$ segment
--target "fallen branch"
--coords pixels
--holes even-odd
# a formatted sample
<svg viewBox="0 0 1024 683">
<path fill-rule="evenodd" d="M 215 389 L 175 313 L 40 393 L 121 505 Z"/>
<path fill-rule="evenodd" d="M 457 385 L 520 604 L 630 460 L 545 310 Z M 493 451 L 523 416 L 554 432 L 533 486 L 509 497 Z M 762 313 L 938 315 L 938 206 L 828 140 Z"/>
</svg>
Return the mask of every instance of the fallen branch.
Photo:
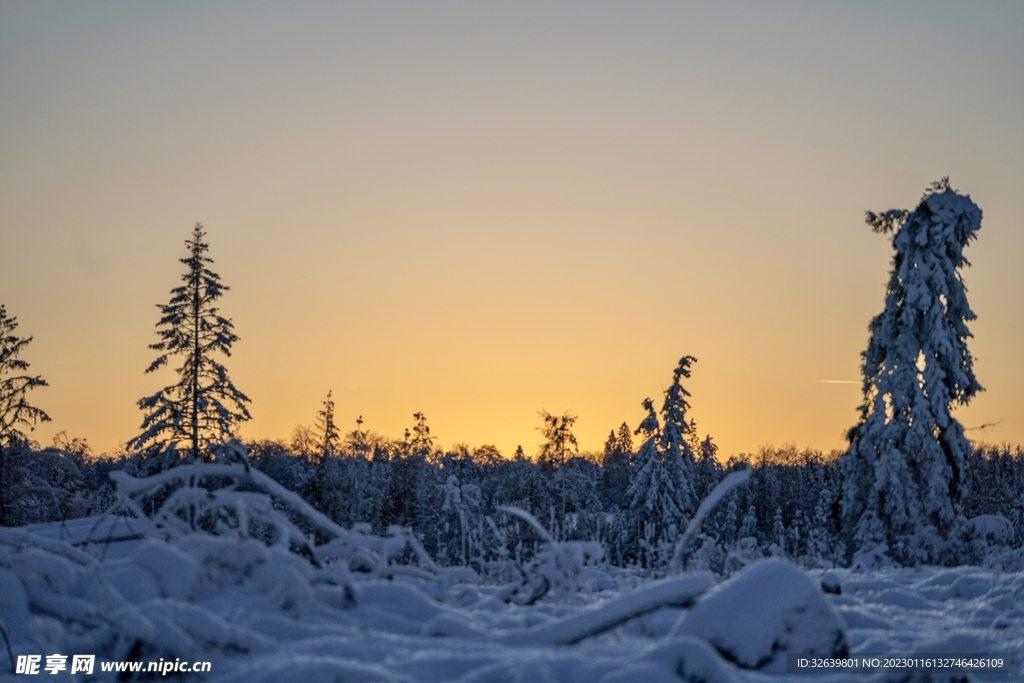
<svg viewBox="0 0 1024 683">
<path fill-rule="evenodd" d="M 665 580 L 625 596 L 620 597 L 594 609 L 582 611 L 564 619 L 532 630 L 507 633 L 498 639 L 499 643 L 511 645 L 568 645 L 607 631 L 635 618 L 665 607 L 690 607 L 698 597 L 714 585 L 714 579 L 710 573 L 702 572 Z"/>
</svg>

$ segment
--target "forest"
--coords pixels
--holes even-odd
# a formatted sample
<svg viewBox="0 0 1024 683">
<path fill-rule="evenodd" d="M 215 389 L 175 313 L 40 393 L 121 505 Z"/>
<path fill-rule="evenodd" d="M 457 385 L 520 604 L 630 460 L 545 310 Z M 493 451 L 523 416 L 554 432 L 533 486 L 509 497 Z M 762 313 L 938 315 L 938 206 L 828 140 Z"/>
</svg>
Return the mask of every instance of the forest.
<svg viewBox="0 0 1024 683">
<path fill-rule="evenodd" d="M 379 535 L 394 525 L 411 528 L 439 564 L 469 566 L 485 574 L 490 563 L 512 556 L 527 562 L 536 551 L 538 537 L 496 508 L 513 505 L 534 515 L 557 539 L 598 543 L 612 562 L 655 569 L 667 563 L 671 546 L 654 542 L 660 524 L 675 528 L 664 536 L 668 545 L 675 541 L 695 507 L 673 521 L 657 508 L 644 520 L 645 499 L 628 497 L 638 466 L 631 431 L 624 426 L 610 435 L 603 453 L 567 456 L 564 460 L 503 456 L 492 447 L 437 450 L 422 442 L 372 438 L 356 429 L 331 448 L 311 450 L 309 444 L 265 441 L 241 443 L 252 464 L 342 526 L 364 523 Z M 841 533 L 839 455 L 783 447 L 735 457 L 722 464 L 706 449 L 690 462 L 691 500 L 699 502 L 730 472 L 751 467 L 752 477 L 710 513 L 686 565 L 726 575 L 761 557 L 784 556 L 810 568 L 847 565 Z M 117 511 L 118 496 L 109 472 L 124 471 L 138 477 L 151 470 L 146 457 L 139 454 L 94 458 L 84 442 L 60 438 L 48 449 L 28 442 L 3 449 L 0 519 L 6 527 L 62 521 Z M 997 560 L 999 548 L 1020 548 L 1024 517 L 1024 453 L 1020 446 L 978 446 L 970 451 L 964 507 L 964 517 L 999 516 L 1010 523 L 1004 531 L 964 532 L 962 548 L 950 563 L 982 563 Z M 629 516 L 636 532 L 621 533 Z"/>
</svg>

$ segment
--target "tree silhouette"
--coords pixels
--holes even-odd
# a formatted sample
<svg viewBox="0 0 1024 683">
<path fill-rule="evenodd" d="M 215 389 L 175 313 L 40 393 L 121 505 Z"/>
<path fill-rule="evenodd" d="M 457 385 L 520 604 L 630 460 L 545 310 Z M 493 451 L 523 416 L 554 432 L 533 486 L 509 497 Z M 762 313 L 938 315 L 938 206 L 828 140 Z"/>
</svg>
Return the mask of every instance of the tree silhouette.
<svg viewBox="0 0 1024 683">
<path fill-rule="evenodd" d="M 323 408 L 317 414 L 317 419 L 316 423 L 320 439 L 320 449 L 323 457 L 335 454 L 340 436 L 334 420 L 334 403 L 332 397 L 332 392 L 329 390 L 326 398 L 323 403 Z"/>
<path fill-rule="evenodd" d="M 131 448 L 169 452 L 168 446 L 178 450 L 181 443 L 187 446 L 187 460 L 212 457 L 211 447 L 233 439 L 237 423 L 252 419 L 246 406 L 251 400 L 233 385 L 224 366 L 215 359 L 216 354 L 231 355 L 231 346 L 238 340 L 230 320 L 220 316 L 216 303 L 229 288 L 220 282 L 220 277 L 207 267 L 214 261 L 204 254 L 209 249 L 201 223 L 196 223 L 190 240 L 186 240 L 189 256 L 180 260 L 186 267 L 182 286 L 172 289 L 170 302 L 159 306 L 162 316 L 157 325 L 160 341 L 149 347 L 161 353 L 146 370 L 148 374 L 167 364 L 171 356 L 181 356 L 182 364 L 176 370 L 178 381 L 139 401 L 138 405 L 145 413 L 140 434 L 128 443 Z"/>
<path fill-rule="evenodd" d="M 542 409 L 539 413 L 543 421 L 543 425 L 538 428 L 546 440 L 542 446 L 539 456 L 539 461 L 542 466 L 549 469 L 553 469 L 565 463 L 568 452 L 578 453 L 578 443 L 572 432 L 572 426 L 578 418 L 567 412 L 561 415 L 553 415 Z"/>
<path fill-rule="evenodd" d="M 14 333 L 18 326 L 17 317 L 8 317 L 4 306 L 0 304 L 0 447 L 7 441 L 24 438 L 18 427 L 28 427 L 31 431 L 38 422 L 47 422 L 51 419 L 44 411 L 28 403 L 26 395 L 28 391 L 40 387 L 48 386 L 47 382 L 39 376 L 25 374 L 30 364 L 18 357 L 31 341 L 34 337 L 19 337 Z"/>
</svg>

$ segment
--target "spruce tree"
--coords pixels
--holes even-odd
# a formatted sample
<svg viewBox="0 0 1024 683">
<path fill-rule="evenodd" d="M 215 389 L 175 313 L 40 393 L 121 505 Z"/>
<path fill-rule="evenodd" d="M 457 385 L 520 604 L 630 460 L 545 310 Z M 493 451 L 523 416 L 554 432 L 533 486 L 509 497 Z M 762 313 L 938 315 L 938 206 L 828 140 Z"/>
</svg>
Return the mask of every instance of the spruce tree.
<svg viewBox="0 0 1024 683">
<path fill-rule="evenodd" d="M 356 457 L 365 459 L 368 458 L 370 451 L 370 446 L 367 433 L 363 428 L 364 421 L 361 415 L 356 419 L 356 428 L 351 432 L 346 435 L 346 442 L 350 450 Z"/>
<path fill-rule="evenodd" d="M 636 455 L 632 479 L 626 491 L 626 510 L 617 517 L 613 534 L 616 551 L 622 561 L 638 560 L 642 566 L 651 567 L 666 559 L 665 552 L 669 552 L 685 519 L 685 515 L 678 502 L 677 478 L 666 464 L 658 447 L 662 433 L 652 400 L 648 398 L 642 402 L 647 414 L 635 432 L 644 439 Z"/>
<path fill-rule="evenodd" d="M 690 365 L 697 360 L 691 356 L 683 356 L 673 374 L 673 381 L 665 393 L 665 398 L 661 412 L 663 421 L 659 442 L 663 463 L 675 480 L 677 495 L 676 504 L 686 515 L 691 514 L 694 509 L 694 455 L 690 441 L 696 437 L 696 430 L 694 421 L 688 422 L 686 414 L 690 406 L 686 400 L 691 394 L 681 385 L 681 379 L 691 377 Z"/>
<path fill-rule="evenodd" d="M 561 415 L 553 415 L 542 409 L 539 413 L 544 423 L 539 429 L 546 440 L 542 445 L 539 457 L 539 462 L 542 467 L 553 470 L 564 464 L 569 453 L 578 453 L 578 443 L 572 432 L 572 428 L 578 417 L 567 412 Z"/>
<path fill-rule="evenodd" d="M 230 320 L 221 316 L 215 304 L 229 288 L 220 282 L 220 277 L 207 267 L 213 262 L 206 254 L 209 248 L 201 224 L 196 222 L 191 239 L 185 241 L 190 255 L 179 260 L 186 266 L 182 285 L 172 289 L 169 303 L 158 306 L 162 316 L 157 324 L 159 341 L 149 347 L 161 353 L 145 371 L 150 373 L 166 365 L 172 356 L 181 357 L 181 364 L 176 370 L 178 381 L 139 401 L 138 405 L 145 413 L 140 434 L 129 442 L 129 447 L 152 452 L 160 452 L 172 447 L 180 453 L 184 446 L 187 460 L 212 458 L 211 448 L 235 438 L 235 428 L 241 422 L 251 419 L 247 405 L 251 400 L 233 385 L 224 366 L 216 359 L 217 354 L 231 356 L 231 347 L 238 340 Z"/>
<path fill-rule="evenodd" d="M 30 390 L 49 385 L 41 376 L 26 374 L 30 363 L 18 357 L 33 338 L 19 336 L 15 333 L 18 326 L 16 317 L 8 317 L 4 306 L 0 304 L 0 526 L 19 525 L 34 521 L 27 517 L 28 511 L 39 507 L 35 502 L 41 498 L 47 501 L 54 494 L 38 484 L 38 478 L 32 475 L 33 454 L 31 445 L 21 428 L 33 429 L 37 423 L 50 421 L 50 417 L 42 410 L 30 404 L 26 395 Z"/>
<path fill-rule="evenodd" d="M 25 374 L 30 364 L 19 357 L 27 345 L 31 343 L 34 337 L 19 337 L 15 332 L 18 326 L 17 317 L 8 317 L 4 306 L 0 304 L 0 448 L 7 442 L 17 441 L 25 437 L 19 428 L 26 427 L 33 429 L 38 422 L 47 422 L 51 419 L 44 411 L 28 403 L 26 395 L 32 389 L 49 386 L 42 377 Z"/>
<path fill-rule="evenodd" d="M 618 442 L 616 434 L 614 430 L 610 430 L 609 436 L 604 445 L 603 454 L 605 461 L 607 459 L 618 451 Z"/>
<path fill-rule="evenodd" d="M 326 398 L 323 403 L 323 407 L 317 414 L 317 418 L 316 422 L 320 440 L 320 449 L 322 457 L 326 457 L 336 453 L 340 434 L 336 426 L 334 419 L 334 403 L 332 397 L 332 392 L 329 390 Z"/>
<path fill-rule="evenodd" d="M 750 504 L 742 521 L 738 536 L 740 539 L 750 537 L 757 538 L 758 534 L 756 509 L 754 504 Z"/>
<path fill-rule="evenodd" d="M 425 414 L 421 412 L 417 412 L 413 416 L 416 421 L 411 434 L 412 438 L 410 442 L 409 438 L 410 434 L 406 429 L 406 439 L 409 445 L 410 453 L 415 456 L 429 457 L 434 451 L 436 438 L 431 435 Z"/>
<path fill-rule="evenodd" d="M 967 341 L 971 334 L 966 323 L 976 318 L 968 304 L 960 268 L 970 265 L 962 251 L 979 231 L 982 212 L 969 198 L 952 190 L 946 179 L 932 185 L 914 211 L 891 210 L 881 214 L 867 213 L 867 222 L 875 231 L 891 235 L 894 251 L 884 310 L 871 321 L 869 345 L 862 355 L 863 397 L 858 424 L 848 432 L 849 448 L 842 458 L 842 513 L 849 556 L 864 552 L 866 557 L 886 555 L 904 565 L 943 561 L 948 550 L 950 537 L 962 517 L 961 501 L 970 446 L 958 421 L 949 414 L 954 406 L 967 404 L 982 388 L 976 379 Z"/>
<path fill-rule="evenodd" d="M 571 429 L 578 418 L 566 412 L 561 415 L 553 415 L 542 409 L 539 413 L 545 423 L 539 428 L 546 441 L 542 444 L 538 459 L 538 466 L 550 477 L 549 484 L 552 488 L 552 494 L 557 496 L 559 503 L 558 509 L 559 517 L 551 530 L 559 540 L 563 540 L 560 535 L 565 521 L 567 509 L 567 498 L 566 473 L 564 467 L 570 453 L 578 454 L 578 442 Z"/>
<path fill-rule="evenodd" d="M 626 422 L 623 422 L 620 426 L 618 432 L 618 446 L 621 451 L 628 454 L 632 454 L 632 434 Z"/>
<path fill-rule="evenodd" d="M 601 474 L 603 497 L 607 510 L 617 512 L 622 508 L 624 495 L 629 483 L 631 467 L 630 462 L 632 455 L 632 438 L 627 424 L 623 421 L 617 433 L 611 429 L 602 460 Z"/>
</svg>

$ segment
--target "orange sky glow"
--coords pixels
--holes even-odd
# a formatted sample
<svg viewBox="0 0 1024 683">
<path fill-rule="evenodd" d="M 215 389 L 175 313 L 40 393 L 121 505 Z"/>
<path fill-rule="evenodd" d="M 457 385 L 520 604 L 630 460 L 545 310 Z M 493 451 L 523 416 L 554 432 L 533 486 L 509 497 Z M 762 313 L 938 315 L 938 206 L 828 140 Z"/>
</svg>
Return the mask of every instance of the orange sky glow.
<svg viewBox="0 0 1024 683">
<path fill-rule="evenodd" d="M 859 363 L 871 317 L 881 310 L 892 248 L 863 222 L 864 211 L 914 206 L 929 183 L 947 175 L 985 211 L 979 239 L 967 251 L 975 370 L 986 391 L 957 414 L 974 440 L 1024 443 L 1024 267 L 1024 49 L 1024 5 L 939 3 L 730 5 L 715 3 L 256 3 L 235 5 L 0 3 L 0 301 L 34 340 L 23 356 L 50 384 L 29 397 L 54 418 L 31 435 L 46 445 L 60 429 L 107 452 L 139 432 L 137 400 L 171 381 L 171 375 L 147 375 L 159 305 L 179 282 L 185 240 L 197 220 L 206 228 L 215 270 L 230 288 L 220 307 L 241 336 L 226 364 L 236 385 L 253 400 L 243 438 L 287 438 L 297 424 L 310 424 L 329 389 L 345 431 L 362 415 L 368 429 L 397 438 L 421 410 L 442 446 L 495 444 L 505 455 L 538 450 L 540 410 L 579 415 L 576 432 L 583 450 L 600 450 L 610 429 L 640 421 L 644 397 L 660 400 L 681 355 L 698 357 L 687 387 L 700 435 L 711 434 L 725 456 L 787 443 L 826 450 L 842 447 L 860 398 Z"/>
</svg>

